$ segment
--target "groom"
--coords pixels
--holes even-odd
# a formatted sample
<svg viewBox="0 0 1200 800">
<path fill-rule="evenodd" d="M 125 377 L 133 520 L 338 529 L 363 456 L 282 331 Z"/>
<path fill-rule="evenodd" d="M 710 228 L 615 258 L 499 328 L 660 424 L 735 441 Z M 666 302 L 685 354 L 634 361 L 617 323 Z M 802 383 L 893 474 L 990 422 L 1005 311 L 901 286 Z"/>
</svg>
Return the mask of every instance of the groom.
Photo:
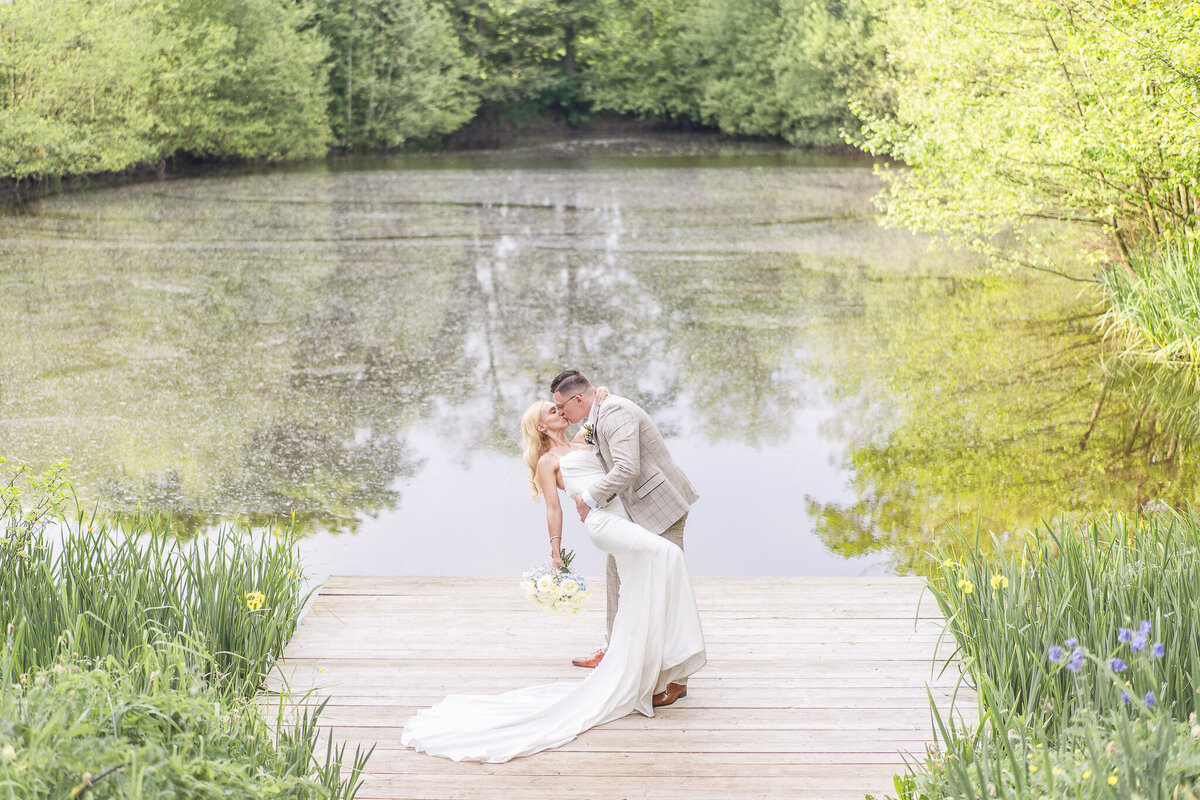
<svg viewBox="0 0 1200 800">
<path fill-rule="evenodd" d="M 634 522 L 664 537 L 682 549 L 684 528 L 690 507 L 698 498 L 697 492 L 673 460 L 659 431 L 643 409 L 628 399 L 613 394 L 598 405 L 595 389 L 587 378 L 576 370 L 567 370 L 555 377 L 550 386 L 557 409 L 572 424 L 584 421 L 583 430 L 589 443 L 595 444 L 607 473 L 575 500 L 582 521 L 592 509 L 604 507 L 618 496 Z M 606 560 L 607 594 L 607 630 L 610 638 L 619 602 L 620 581 L 614 557 L 610 554 Z M 668 684 L 666 690 L 653 697 L 653 706 L 668 706 L 687 694 L 685 682 Z M 577 667 L 596 667 L 606 652 L 601 650 L 590 656 L 572 661 Z"/>
</svg>

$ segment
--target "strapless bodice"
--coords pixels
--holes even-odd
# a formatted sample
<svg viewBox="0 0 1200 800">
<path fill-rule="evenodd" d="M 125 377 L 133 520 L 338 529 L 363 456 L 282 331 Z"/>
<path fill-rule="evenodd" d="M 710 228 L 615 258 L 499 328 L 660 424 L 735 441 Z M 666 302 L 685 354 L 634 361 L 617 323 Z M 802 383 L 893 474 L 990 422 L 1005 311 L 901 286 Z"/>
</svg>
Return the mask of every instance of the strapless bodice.
<svg viewBox="0 0 1200 800">
<path fill-rule="evenodd" d="M 580 494 L 606 473 L 606 471 L 598 455 L 593 451 L 578 449 L 559 457 L 559 464 L 566 492 L 572 496 Z"/>
</svg>

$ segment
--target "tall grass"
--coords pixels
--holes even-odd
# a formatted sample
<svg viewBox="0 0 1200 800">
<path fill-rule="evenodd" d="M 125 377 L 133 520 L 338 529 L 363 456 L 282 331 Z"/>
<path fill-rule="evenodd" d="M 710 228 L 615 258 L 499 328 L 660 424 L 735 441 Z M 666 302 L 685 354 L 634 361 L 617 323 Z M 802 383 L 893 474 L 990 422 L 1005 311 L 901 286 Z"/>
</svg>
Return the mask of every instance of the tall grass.
<svg viewBox="0 0 1200 800">
<path fill-rule="evenodd" d="M 1200 709 L 1200 602 L 1200 522 L 1195 515 L 1164 510 L 1147 519 L 1119 514 L 1085 523 L 1045 527 L 1041 534 L 1028 537 L 1023 548 L 1004 555 L 1001 548 L 980 548 L 970 541 L 966 547 L 940 550 L 942 561 L 930 587 L 948 621 L 964 670 L 976 684 L 984 709 L 1022 714 L 1030 724 L 1052 728 L 1082 704 L 1093 707 L 1111 697 L 1109 682 L 1093 671 L 1084 678 L 1065 672 L 1047 659 L 1051 647 L 1075 639 L 1091 653 L 1108 658 L 1129 650 L 1118 638 L 1121 628 L 1137 628 L 1143 620 L 1151 623 L 1154 640 L 1163 642 L 1164 658 L 1155 659 L 1144 690 L 1156 689 L 1159 704 L 1167 705 L 1179 719 Z"/>
<path fill-rule="evenodd" d="M 65 646 L 52 668 L 23 674 L 14 670 L 14 635 L 9 632 L 0 655 L 0 798 L 74 798 L 85 794 L 103 798 L 228 797 L 353 798 L 368 755 L 357 752 L 349 764 L 330 742 L 322 764 L 313 757 L 320 733 L 316 723 L 322 707 L 284 723 L 282 711 L 272 727 L 250 700 L 231 700 L 208 680 L 197 665 L 201 660 L 184 645 L 163 641 L 132 650 L 126 663 L 111 655 L 91 663 L 74 657 Z"/>
<path fill-rule="evenodd" d="M 1195 237 L 1177 235 L 1162 238 L 1155 249 L 1132 254 L 1130 271 L 1115 269 L 1103 273 L 1102 282 L 1109 299 L 1108 309 L 1100 321 L 1107 335 L 1119 343 L 1122 353 L 1152 362 L 1200 368 L 1200 244 Z"/>
<path fill-rule="evenodd" d="M 1200 725 L 1196 725 L 1200 694 L 1200 516 L 1163 510 L 1146 519 L 1119 514 L 1086 523 L 1048 525 L 1009 555 L 981 547 L 978 534 L 968 539 L 959 532 L 935 554 L 941 563 L 929 586 L 946 618 L 966 680 L 978 690 L 980 723 L 972 727 L 936 714 L 942 746 L 896 783 L 900 797 L 1105 798 L 1152 798 L 1190 800 L 1200 797 Z"/>
<path fill-rule="evenodd" d="M 0 541 L 0 622 L 15 625 L 14 662 L 20 671 L 51 665 L 64 639 L 84 658 L 98 660 L 111 655 L 122 661 L 144 645 L 185 639 L 195 644 L 209 678 L 245 694 L 253 693 L 293 632 L 306 597 L 301 595 L 302 572 L 288 533 L 250 535 L 228 528 L 190 544 L 170 534 L 169 518 L 144 514 L 125 520 L 98 522 L 80 515 L 57 532 L 34 530 Z"/>
<path fill-rule="evenodd" d="M 282 701 L 272 727 L 254 698 L 296 626 L 307 597 L 291 531 L 239 531 L 228 528 L 188 544 L 173 534 L 170 517 L 152 513 L 106 521 L 76 510 L 71 518 L 62 515 L 68 487 L 60 464 L 40 477 L 12 468 L 7 485 L 0 485 L 0 628 L 5 646 L 0 655 L 0 798 L 149 797 L 244 797 L 349 798 L 355 795 L 369 753 L 356 752 L 348 762 L 329 739 L 323 763 L 314 754 L 320 731 L 316 722 L 323 706 L 286 719 Z M 30 497 L 22 498 L 19 478 Z"/>
<path fill-rule="evenodd" d="M 1126 454 L 1141 440 L 1148 459 L 1172 462 L 1178 452 L 1200 443 L 1200 241 L 1195 234 L 1177 233 L 1158 239 L 1155 246 L 1130 255 L 1130 270 L 1114 269 L 1103 273 L 1100 279 L 1106 295 L 1107 309 L 1098 322 L 1113 350 L 1106 358 L 1107 383 L 1114 397 L 1124 397 L 1136 414 Z"/>
</svg>

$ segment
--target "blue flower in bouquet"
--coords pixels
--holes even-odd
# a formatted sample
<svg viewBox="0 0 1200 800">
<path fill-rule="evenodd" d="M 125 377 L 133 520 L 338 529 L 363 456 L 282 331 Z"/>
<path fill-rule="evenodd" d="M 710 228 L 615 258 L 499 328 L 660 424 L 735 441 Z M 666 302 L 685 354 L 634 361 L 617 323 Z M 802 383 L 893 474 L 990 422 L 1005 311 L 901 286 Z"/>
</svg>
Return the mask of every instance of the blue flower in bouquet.
<svg viewBox="0 0 1200 800">
<path fill-rule="evenodd" d="M 590 593 L 584 578 L 568 569 L 573 554 L 566 550 L 563 554 L 564 568 L 554 568 L 544 563 L 534 565 L 524 572 L 519 585 L 539 608 L 557 613 L 578 613 L 585 605 Z"/>
</svg>

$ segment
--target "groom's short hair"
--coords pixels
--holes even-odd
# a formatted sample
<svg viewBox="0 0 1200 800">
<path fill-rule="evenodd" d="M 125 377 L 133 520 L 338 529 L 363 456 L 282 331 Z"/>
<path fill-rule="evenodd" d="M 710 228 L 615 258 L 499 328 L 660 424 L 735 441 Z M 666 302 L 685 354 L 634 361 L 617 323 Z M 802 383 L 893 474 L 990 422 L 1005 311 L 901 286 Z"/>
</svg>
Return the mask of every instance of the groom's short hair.
<svg viewBox="0 0 1200 800">
<path fill-rule="evenodd" d="M 564 396 L 571 396 L 585 393 L 592 386 L 589 380 L 578 370 L 569 369 L 562 372 L 553 379 L 550 385 L 551 394 L 558 393 Z"/>
</svg>

